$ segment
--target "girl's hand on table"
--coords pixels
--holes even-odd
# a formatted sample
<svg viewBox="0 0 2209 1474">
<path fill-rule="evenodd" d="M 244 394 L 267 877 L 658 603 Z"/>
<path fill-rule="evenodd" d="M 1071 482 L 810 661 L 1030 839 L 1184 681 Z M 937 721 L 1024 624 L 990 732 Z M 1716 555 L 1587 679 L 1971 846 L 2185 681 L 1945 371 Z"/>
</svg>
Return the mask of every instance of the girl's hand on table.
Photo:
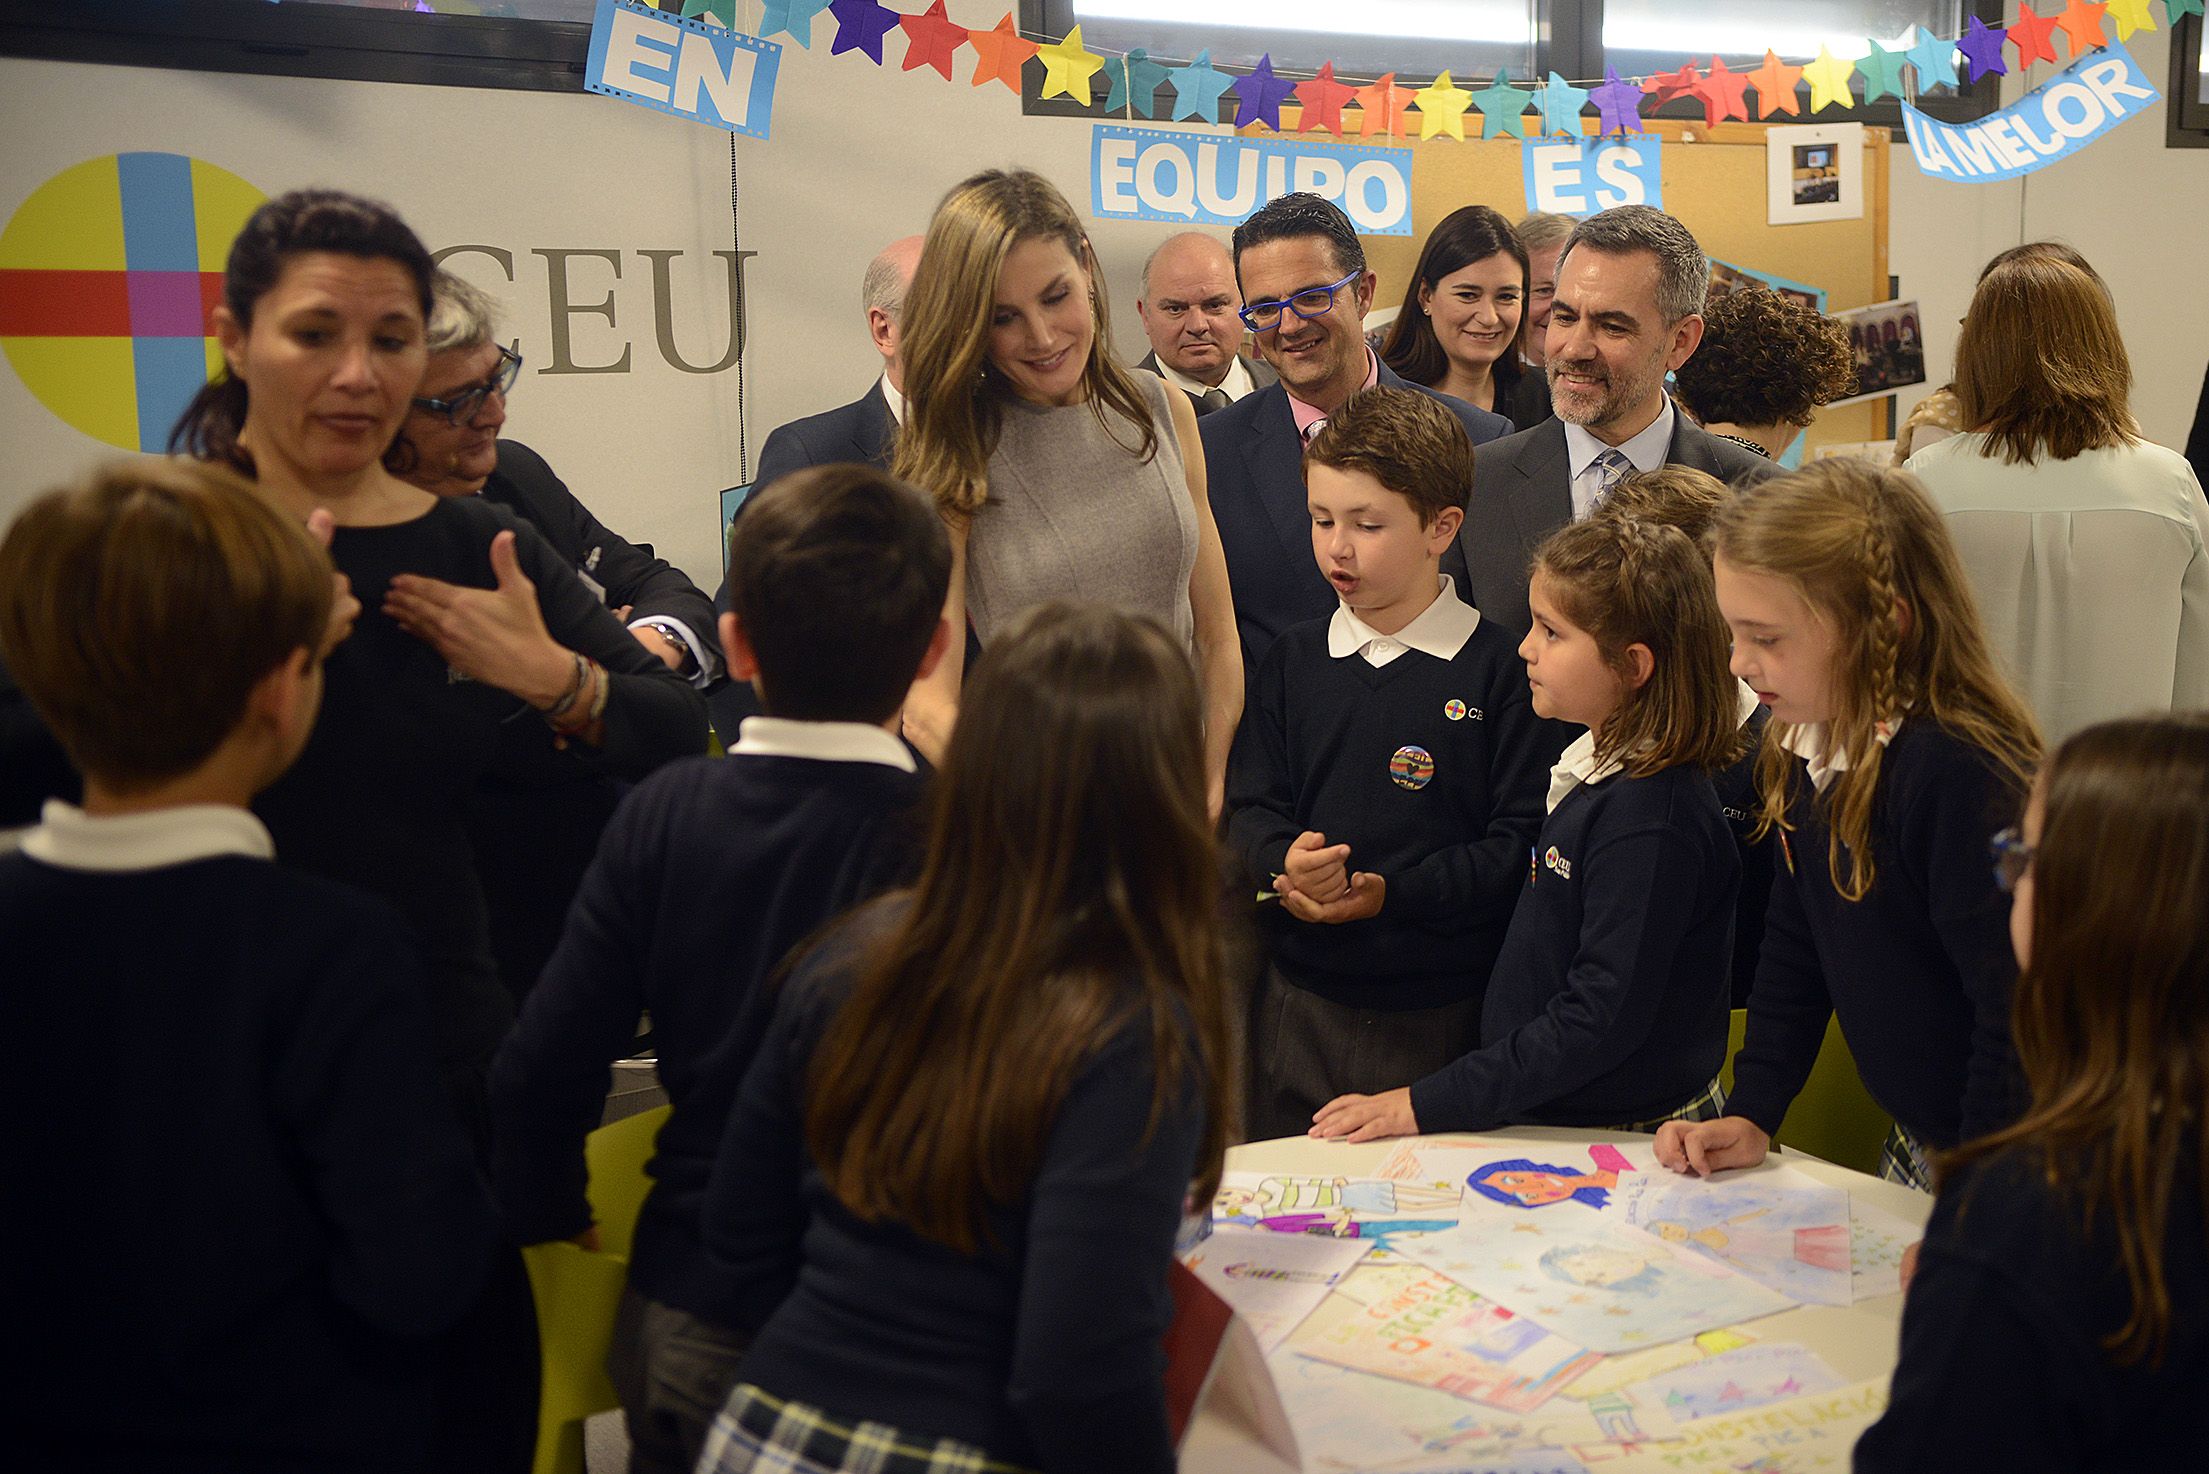
<svg viewBox="0 0 2209 1474">
<path fill-rule="evenodd" d="M 1716 1171 L 1757 1166 L 1765 1159 L 1770 1147 L 1770 1137 L 1745 1117 L 1727 1116 L 1709 1122 L 1668 1121 L 1659 1129 L 1655 1139 L 1655 1154 L 1659 1164 L 1675 1172 L 1707 1176 Z"/>
<path fill-rule="evenodd" d="M 1420 1128 L 1416 1120 L 1407 1086 L 1373 1096 L 1350 1094 L 1337 1097 L 1315 1114 L 1314 1123 L 1308 1134 L 1314 1138 L 1347 1140 L 1353 1143 L 1418 1134 Z"/>
</svg>

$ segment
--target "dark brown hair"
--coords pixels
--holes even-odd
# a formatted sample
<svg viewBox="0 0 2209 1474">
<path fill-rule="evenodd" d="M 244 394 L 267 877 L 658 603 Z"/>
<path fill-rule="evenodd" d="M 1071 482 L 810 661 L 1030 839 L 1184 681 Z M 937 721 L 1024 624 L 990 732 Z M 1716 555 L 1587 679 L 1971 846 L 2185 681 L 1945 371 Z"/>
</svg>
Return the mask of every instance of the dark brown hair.
<svg viewBox="0 0 2209 1474">
<path fill-rule="evenodd" d="M 241 328 L 250 329 L 257 303 L 277 284 L 289 260 L 301 254 L 324 252 L 398 263 L 414 281 L 423 321 L 430 317 L 436 268 L 428 252 L 411 228 L 388 205 L 335 190 L 308 189 L 289 192 L 259 206 L 231 246 L 224 273 L 224 303 Z M 236 438 L 246 422 L 248 387 L 223 368 L 195 394 L 170 432 L 169 452 L 226 464 L 251 476 L 254 462 Z M 386 469 L 398 476 L 412 469 L 413 449 L 401 434 L 383 456 Z"/>
<path fill-rule="evenodd" d="M 2006 1148 L 2023 1148 L 2047 1181 L 2066 1197 L 2087 1233 L 2107 1213 L 2132 1295 L 2130 1317 L 2104 1344 L 2120 1361 L 2161 1360 L 2173 1319 L 2163 1252 L 2179 1179 L 2209 1180 L 2209 916 L 2202 904 L 2209 891 L 2209 714 L 2195 713 L 2090 726 L 2061 745 L 2040 781 L 2043 821 L 2032 863 L 2031 954 L 2015 988 L 2014 1031 L 2032 1102 L 2023 1119 L 1944 1158 L 1942 1173 Z"/>
<path fill-rule="evenodd" d="M 730 601 L 758 662 L 761 703 L 773 715 L 795 719 L 883 723 L 901 707 L 935 632 L 945 601 L 952 560 L 948 533 L 934 507 L 915 489 L 871 467 L 832 463 L 788 474 L 753 495 L 731 528 L 728 571 Z"/>
<path fill-rule="evenodd" d="M 1731 293 L 1710 303 L 1704 311 L 1705 331 L 1696 351 L 1674 373 L 1676 395 L 1698 422 L 1764 426 L 1783 423 L 1807 427 L 1820 406 L 1855 392 L 1857 377 L 1847 332 L 1840 322 L 1764 287 Z"/>
<path fill-rule="evenodd" d="M 318 651 L 333 604 L 333 569 L 326 552 L 299 526 L 268 506 L 235 474 L 216 466 L 148 458 L 107 464 L 74 485 L 48 492 L 23 510 L 0 543 L 0 652 L 38 713 L 82 773 L 119 793 L 139 792 L 188 773 L 207 759 L 238 725 L 252 687 L 301 649 Z"/>
<path fill-rule="evenodd" d="M 2139 439 L 2139 426 L 2128 406 L 2133 374 L 2110 297 L 2098 278 L 2052 254 L 2023 255 L 1992 267 L 1979 283 L 1964 321 L 1956 352 L 1955 385 L 1963 425 L 1988 437 L 1983 453 L 2010 463 L 2032 464 L 2041 454 L 2067 461 L 2087 450 L 2131 445 Z"/>
<path fill-rule="evenodd" d="M 1216 915 L 1219 870 L 1205 796 L 1198 686 L 1185 653 L 1155 624 L 1093 606 L 1053 603 L 1030 610 L 987 648 L 972 674 L 937 782 L 928 855 L 904 918 L 866 961 L 853 994 L 829 1026 L 809 1068 L 805 1141 L 839 1201 L 862 1220 L 900 1222 L 925 1238 L 968 1252 L 979 1245 L 987 1206 L 1015 1201 L 1028 1190 L 1061 1103 L 1086 1059 L 1133 1020 L 1145 1021 L 1154 1060 L 1153 1127 L 1170 1102 L 1195 1097 L 1206 1112 L 1195 1194 L 1209 1202 L 1233 1128 L 1224 985 Z"/>
<path fill-rule="evenodd" d="M 1446 508 L 1464 509 L 1469 498 L 1475 453 L 1461 423 L 1431 395 L 1409 389 L 1375 388 L 1355 395 L 1331 417 L 1306 450 L 1305 464 L 1367 473 L 1387 489 L 1404 497 L 1417 515 L 1421 529 L 1429 527 Z"/>
<path fill-rule="evenodd" d="M 1378 355 L 1387 366 L 1409 382 L 1431 386 L 1441 383 L 1451 365 L 1419 300 L 1421 290 L 1438 291 L 1443 279 L 1467 266 L 1496 255 L 1508 256 L 1519 268 L 1521 300 L 1520 330 L 1492 366 L 1499 411 L 1521 373 L 1519 355 L 1526 331 L 1530 276 L 1529 255 L 1508 221 L 1492 208 L 1468 204 L 1449 214 L 1431 230 L 1408 283 L 1403 301 Z"/>
<path fill-rule="evenodd" d="M 1600 766 L 1616 758 L 1631 777 L 1644 777 L 1683 763 L 1714 770 L 1733 762 L 1742 752 L 1736 683 L 1729 671 L 1729 634 L 1717 608 L 1709 563 L 1701 550 L 1676 528 L 1608 515 L 1571 524 L 1551 536 L 1536 551 L 1532 567 L 1565 619 L 1591 636 L 1625 692 L 1619 707 L 1597 736 L 1595 759 Z M 1626 690 L 1630 645 L 1646 645 L 1654 659 L 1652 673 L 1640 687 Z"/>
<path fill-rule="evenodd" d="M 1638 471 L 1625 474 L 1599 503 L 1593 516 L 1624 518 L 1676 528 L 1699 548 L 1703 546 L 1720 510 L 1732 498 L 1730 488 L 1709 473 L 1684 465 L 1668 464 L 1647 472 Z"/>
</svg>

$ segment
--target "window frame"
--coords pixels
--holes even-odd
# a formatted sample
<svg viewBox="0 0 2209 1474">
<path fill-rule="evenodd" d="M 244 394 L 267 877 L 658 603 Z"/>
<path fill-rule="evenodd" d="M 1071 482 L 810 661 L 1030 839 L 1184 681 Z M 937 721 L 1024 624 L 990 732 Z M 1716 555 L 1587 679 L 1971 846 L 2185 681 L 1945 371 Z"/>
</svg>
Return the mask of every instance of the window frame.
<svg viewBox="0 0 2209 1474">
<path fill-rule="evenodd" d="M 2209 148 L 2209 100 L 2203 100 L 2200 71 L 2205 34 L 2204 16 L 2190 13 L 2173 27 L 2170 40 L 2171 68 L 2166 97 L 2166 146 L 2176 148 Z"/>
</svg>

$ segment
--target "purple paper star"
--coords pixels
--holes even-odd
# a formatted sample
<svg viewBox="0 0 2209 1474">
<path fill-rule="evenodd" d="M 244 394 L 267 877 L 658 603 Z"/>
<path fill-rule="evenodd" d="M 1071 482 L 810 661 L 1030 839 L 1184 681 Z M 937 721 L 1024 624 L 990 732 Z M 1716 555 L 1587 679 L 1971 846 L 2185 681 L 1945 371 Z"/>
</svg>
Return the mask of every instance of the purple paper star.
<svg viewBox="0 0 2209 1474">
<path fill-rule="evenodd" d="M 1986 74 L 2006 75 L 2007 67 L 2002 58 L 2006 37 L 2006 31 L 1989 27 L 1976 16 L 1972 16 L 1969 32 L 1956 43 L 1969 61 L 1969 81 L 1975 83 Z"/>
<path fill-rule="evenodd" d="M 1599 109 L 1599 134 L 1607 135 L 1615 131 L 1622 133 L 1648 131 L 1640 115 L 1640 107 L 1645 95 L 1640 88 L 1621 79 L 1615 68 L 1607 67 L 1605 83 L 1591 90 L 1589 96 Z"/>
<path fill-rule="evenodd" d="M 883 64 L 883 39 L 889 31 L 896 28 L 901 17 L 899 13 L 884 8 L 874 0 L 834 0 L 829 8 L 839 25 L 831 50 L 832 56 L 855 50 L 862 51 L 877 65 Z"/>
<path fill-rule="evenodd" d="M 1268 52 L 1249 74 L 1236 80 L 1232 89 L 1238 97 L 1236 127 L 1262 124 L 1276 132 L 1280 131 L 1279 109 L 1283 100 L 1295 90 L 1295 83 L 1275 77 Z"/>
</svg>

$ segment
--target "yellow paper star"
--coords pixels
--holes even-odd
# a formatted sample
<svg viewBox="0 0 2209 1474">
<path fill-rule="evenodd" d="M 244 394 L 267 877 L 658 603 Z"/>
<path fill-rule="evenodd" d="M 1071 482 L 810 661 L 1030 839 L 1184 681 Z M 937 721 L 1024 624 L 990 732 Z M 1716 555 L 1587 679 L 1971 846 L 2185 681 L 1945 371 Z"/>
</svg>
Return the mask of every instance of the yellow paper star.
<svg viewBox="0 0 2209 1474">
<path fill-rule="evenodd" d="M 2159 28 L 2149 13 L 2149 0 L 2110 0 L 2107 17 L 2116 23 L 2118 41 L 2127 40 L 2136 30 L 2154 30 Z"/>
<path fill-rule="evenodd" d="M 1420 138 L 1426 141 L 1445 131 L 1454 139 L 1464 141 L 1463 115 L 1472 103 L 1472 92 L 1454 86 L 1449 71 L 1444 70 L 1430 87 L 1418 90 L 1413 97 L 1422 114 Z"/>
<path fill-rule="evenodd" d="M 1818 58 L 1803 68 L 1803 74 L 1811 86 L 1810 110 L 1814 113 L 1830 105 L 1848 108 L 1852 103 L 1849 81 L 1856 71 L 1855 62 L 1834 57 L 1826 46 L 1821 45 Z"/>
<path fill-rule="evenodd" d="M 1081 27 L 1076 24 L 1060 43 L 1038 47 L 1035 55 L 1046 66 L 1046 76 L 1039 97 L 1046 99 L 1062 94 L 1074 99 L 1084 106 L 1090 105 L 1092 98 L 1091 79 L 1104 67 L 1104 60 L 1100 55 L 1087 51 L 1082 44 Z"/>
</svg>

